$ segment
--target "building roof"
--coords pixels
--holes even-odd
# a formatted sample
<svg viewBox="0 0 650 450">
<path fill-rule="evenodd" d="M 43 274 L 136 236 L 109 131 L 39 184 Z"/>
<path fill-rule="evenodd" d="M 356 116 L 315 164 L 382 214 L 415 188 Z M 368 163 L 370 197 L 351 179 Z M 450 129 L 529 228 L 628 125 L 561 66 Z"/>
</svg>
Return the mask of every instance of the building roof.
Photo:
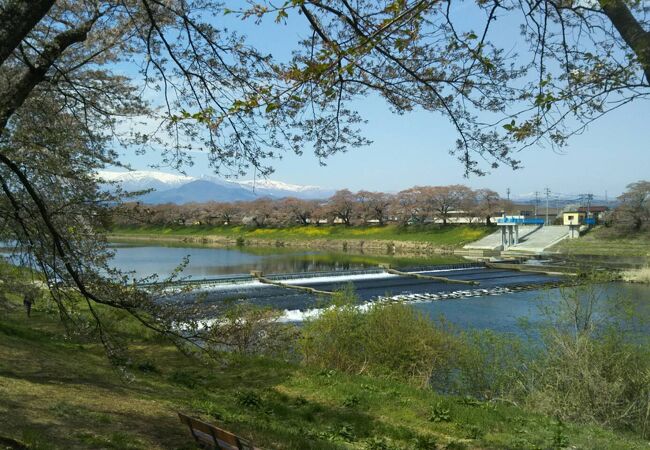
<svg viewBox="0 0 650 450">
<path fill-rule="evenodd" d="M 594 205 L 589 207 L 589 212 L 595 213 L 604 212 L 609 210 L 609 207 L 605 206 L 598 206 Z M 587 207 L 579 207 L 578 210 L 580 212 L 587 212 Z"/>
</svg>

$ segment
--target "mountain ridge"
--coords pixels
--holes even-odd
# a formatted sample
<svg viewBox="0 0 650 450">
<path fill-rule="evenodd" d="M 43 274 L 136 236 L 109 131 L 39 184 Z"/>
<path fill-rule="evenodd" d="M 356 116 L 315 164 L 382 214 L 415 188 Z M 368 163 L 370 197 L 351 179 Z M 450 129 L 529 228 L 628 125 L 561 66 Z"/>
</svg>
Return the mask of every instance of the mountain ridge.
<svg viewBox="0 0 650 450">
<path fill-rule="evenodd" d="M 101 183 L 110 186 L 119 185 L 124 191 L 137 191 L 153 189 L 154 191 L 135 198 L 136 200 L 149 204 L 173 203 L 178 204 L 213 201 L 224 202 L 249 201 L 266 197 L 277 199 L 279 198 L 294 197 L 304 199 L 323 199 L 331 196 L 334 192 L 316 186 L 291 184 L 280 181 L 267 179 L 234 181 L 221 179 L 211 176 L 196 177 L 156 171 L 142 171 L 117 172 L 113 171 L 98 171 L 97 176 Z"/>
</svg>

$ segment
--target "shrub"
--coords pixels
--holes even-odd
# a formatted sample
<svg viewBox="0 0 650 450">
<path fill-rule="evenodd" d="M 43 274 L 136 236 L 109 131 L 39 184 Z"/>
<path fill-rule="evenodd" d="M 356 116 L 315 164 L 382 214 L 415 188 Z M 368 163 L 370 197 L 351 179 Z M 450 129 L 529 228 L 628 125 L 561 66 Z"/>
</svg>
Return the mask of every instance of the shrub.
<svg viewBox="0 0 650 450">
<path fill-rule="evenodd" d="M 521 378 L 521 372 L 529 358 L 526 353 L 524 343 L 520 338 L 499 333 L 489 330 L 470 330 L 457 334 L 456 354 L 450 364 L 453 368 L 446 378 L 440 374 L 436 374 L 432 380 L 432 384 L 438 391 L 472 397 L 485 400 L 509 395 Z"/>
<path fill-rule="evenodd" d="M 535 377 L 535 382 L 531 383 L 526 402 L 531 407 L 564 420 L 596 423 L 601 425 L 638 431 L 644 436 L 650 436 L 650 353 L 646 347 L 624 341 L 619 333 L 611 332 L 601 338 L 558 331 L 545 338 L 546 352 L 531 368 L 529 378 Z"/>
<path fill-rule="evenodd" d="M 597 287 L 592 286 L 563 292 L 559 309 L 554 312 L 542 334 L 543 350 L 541 355 L 531 366 L 526 374 L 527 380 L 524 400 L 529 407 L 566 421 L 586 422 L 638 432 L 644 437 L 650 436 L 650 348 L 647 336 L 639 336 L 615 315 L 627 310 L 624 299 L 603 298 Z"/>
<path fill-rule="evenodd" d="M 353 373 L 365 373 L 409 380 L 421 385 L 428 384 L 433 368 L 448 362 L 453 341 L 438 329 L 428 318 L 406 305 L 391 303 L 377 303 L 370 306 L 365 313 L 355 306 L 356 298 L 349 288 L 336 295 L 333 306 L 326 310 L 318 317 L 307 321 L 303 327 L 300 348 L 304 361 L 308 364 L 325 369 L 332 369 Z"/>
<path fill-rule="evenodd" d="M 281 311 L 249 305 L 241 304 L 229 307 L 220 318 L 220 321 L 213 325 L 207 332 L 207 341 L 232 351 L 249 354 L 284 355 L 289 350 L 295 337 L 296 330 L 294 326 L 279 322 Z"/>
</svg>

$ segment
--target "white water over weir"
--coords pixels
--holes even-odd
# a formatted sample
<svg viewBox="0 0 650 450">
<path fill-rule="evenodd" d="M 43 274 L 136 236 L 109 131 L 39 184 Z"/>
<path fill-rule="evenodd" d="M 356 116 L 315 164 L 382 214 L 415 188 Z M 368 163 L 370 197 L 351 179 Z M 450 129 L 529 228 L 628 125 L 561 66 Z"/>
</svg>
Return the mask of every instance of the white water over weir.
<svg viewBox="0 0 650 450">
<path fill-rule="evenodd" d="M 167 288 L 167 300 L 190 303 L 200 298 L 202 303 L 210 306 L 210 313 L 206 313 L 206 319 L 217 315 L 220 308 L 240 302 L 284 310 L 282 321 L 300 321 L 318 314 L 325 309 L 331 293 L 351 284 L 360 300 L 358 308 L 365 309 L 374 302 L 396 302 L 417 303 L 496 295 L 517 291 L 557 286 L 566 282 L 567 278 L 561 276 L 532 273 L 522 269 L 488 267 L 480 262 L 454 265 L 417 267 L 388 272 L 385 268 L 343 271 L 264 275 L 257 273 L 253 275 L 241 275 L 199 280 L 187 280 Z M 187 293 L 188 283 L 193 289 Z"/>
</svg>

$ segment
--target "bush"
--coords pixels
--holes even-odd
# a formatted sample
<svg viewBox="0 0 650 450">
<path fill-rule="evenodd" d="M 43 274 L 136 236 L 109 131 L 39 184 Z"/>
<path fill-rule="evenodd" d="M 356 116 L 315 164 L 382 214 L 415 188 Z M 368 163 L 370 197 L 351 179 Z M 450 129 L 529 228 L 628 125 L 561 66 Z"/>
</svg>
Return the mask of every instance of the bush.
<svg viewBox="0 0 650 450">
<path fill-rule="evenodd" d="M 326 310 L 317 318 L 308 320 L 304 325 L 300 342 L 300 348 L 304 361 L 308 364 L 323 368 L 355 373 L 365 373 L 409 380 L 421 385 L 427 385 L 433 370 L 447 363 L 453 350 L 453 339 L 441 331 L 425 316 L 407 305 L 392 303 L 377 303 L 372 305 L 364 312 L 354 306 L 357 302 L 353 293 L 348 289 L 336 294 L 333 306 Z"/>
<path fill-rule="evenodd" d="M 470 330 L 457 334 L 456 354 L 450 364 L 453 368 L 446 378 L 441 374 L 435 374 L 431 384 L 440 392 L 462 395 L 485 400 L 501 397 L 509 396 L 521 378 L 521 372 L 529 358 L 526 354 L 524 342 L 519 338 L 514 336 L 498 333 L 491 330 Z"/>
<path fill-rule="evenodd" d="M 646 346 L 625 342 L 619 333 L 613 331 L 600 338 L 584 335 L 575 336 L 567 332 L 558 332 L 546 338 L 546 352 L 531 369 L 529 378 L 534 379 L 525 402 L 532 408 L 568 421 L 587 422 L 617 428 L 629 429 L 639 432 L 645 437 L 650 436 L 650 352 Z"/>
<path fill-rule="evenodd" d="M 278 321 L 281 315 L 281 311 L 249 305 L 241 304 L 228 308 L 220 318 L 219 322 L 215 323 L 208 331 L 206 337 L 209 342 L 224 349 L 246 354 L 285 355 L 290 349 L 295 338 L 296 330 L 294 326 L 282 323 Z"/>
<path fill-rule="evenodd" d="M 542 334 L 543 351 L 527 372 L 527 391 L 523 400 L 531 408 L 566 421 L 594 423 L 604 426 L 635 431 L 645 437 L 650 436 L 650 347 L 647 336 L 637 336 L 617 315 L 621 311 L 630 313 L 622 299 L 603 298 L 597 287 L 589 286 L 563 292 L 559 310 L 554 312 L 548 325 Z"/>
</svg>

